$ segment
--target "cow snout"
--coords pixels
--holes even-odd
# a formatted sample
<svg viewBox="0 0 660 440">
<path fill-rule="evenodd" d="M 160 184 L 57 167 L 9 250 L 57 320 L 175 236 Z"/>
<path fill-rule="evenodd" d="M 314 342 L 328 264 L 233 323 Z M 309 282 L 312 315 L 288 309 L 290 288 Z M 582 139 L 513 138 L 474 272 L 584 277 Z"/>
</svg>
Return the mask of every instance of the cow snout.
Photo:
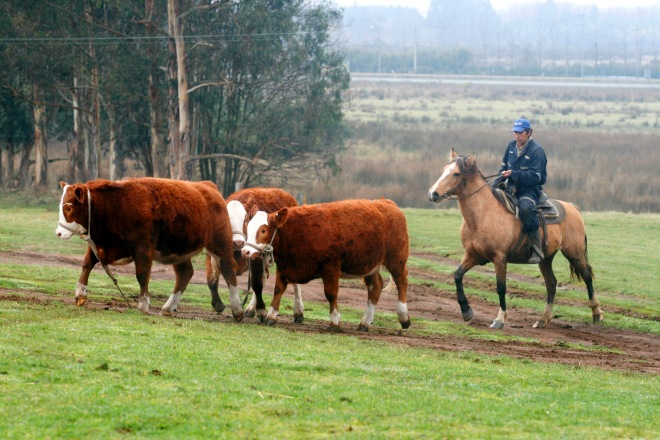
<svg viewBox="0 0 660 440">
<path fill-rule="evenodd" d="M 244 258 L 249 260 L 258 257 L 258 252 L 254 249 L 252 249 L 248 247 L 243 247 L 241 251 L 241 256 Z"/>
<path fill-rule="evenodd" d="M 245 243 L 244 239 L 234 239 L 233 241 L 233 245 L 235 250 L 240 250 L 244 248 Z"/>
</svg>

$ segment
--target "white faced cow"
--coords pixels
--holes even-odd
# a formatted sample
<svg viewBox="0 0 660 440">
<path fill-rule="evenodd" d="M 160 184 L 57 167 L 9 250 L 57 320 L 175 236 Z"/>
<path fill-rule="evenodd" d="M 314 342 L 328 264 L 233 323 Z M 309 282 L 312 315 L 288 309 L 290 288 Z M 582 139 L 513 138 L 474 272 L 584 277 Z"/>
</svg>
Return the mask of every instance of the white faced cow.
<svg viewBox="0 0 660 440">
<path fill-rule="evenodd" d="M 298 206 L 295 198 L 285 191 L 278 188 L 248 188 L 236 192 L 227 197 L 227 207 L 233 235 L 234 254 L 237 264 L 237 275 L 248 269 L 248 262 L 250 271 L 249 282 L 249 288 L 255 293 L 245 311 L 245 317 L 257 317 L 258 322 L 264 322 L 267 313 L 262 295 L 263 287 L 269 270 L 261 257 L 249 261 L 241 256 L 241 250 L 245 243 L 245 238 L 247 231 L 247 225 L 251 217 L 250 213 L 255 209 L 267 212 L 272 212 L 284 207 Z M 303 305 L 299 286 L 294 283 L 294 323 L 300 323 L 303 319 Z M 210 286 L 211 290 L 217 292 L 217 283 L 216 286 Z"/>
<path fill-rule="evenodd" d="M 323 281 L 324 292 L 330 306 L 330 328 L 338 328 L 340 324 L 340 315 L 337 309 L 337 297 L 340 278 L 363 278 L 368 290 L 367 307 L 357 330 L 367 331 L 373 320 L 376 306 L 384 283 L 379 271 L 382 265 L 390 272 L 398 292 L 397 314 L 402 328 L 409 328 L 410 322 L 406 302 L 407 280 L 407 259 L 409 255 L 409 240 L 405 216 L 392 200 L 376 200 L 349 200 L 322 204 L 283 208 L 276 212 L 269 214 L 263 211 L 256 213 L 248 225 L 247 245 L 242 250 L 243 257 L 254 258 L 271 250 L 277 267 L 274 295 L 266 320 L 271 325 L 276 323 L 281 297 L 288 283 L 303 284 L 320 277 Z"/>
<path fill-rule="evenodd" d="M 230 225 L 225 201 L 213 182 L 192 182 L 153 178 L 137 178 L 118 181 L 96 180 L 81 184 L 68 185 L 61 181 L 63 192 L 60 205 L 59 224 L 55 233 L 64 240 L 76 235 L 91 239 L 98 249 L 98 256 L 104 264 L 125 264 L 135 261 L 136 277 L 140 286 L 138 309 L 146 313 L 150 305 L 148 286 L 153 261 L 173 265 L 176 276 L 174 291 L 162 309 L 162 314 L 171 315 L 176 309 L 183 293 L 193 274 L 192 257 L 205 249 L 210 257 L 209 269 L 207 275 L 209 286 L 217 283 L 220 272 L 229 286 L 232 313 L 237 322 L 243 319 L 243 313 L 238 291 Z M 99 260 L 88 246 L 75 294 L 77 305 L 83 305 L 87 299 L 87 285 L 90 272 Z M 212 305 L 219 313 L 225 308 L 215 290 L 212 294 Z"/>
</svg>

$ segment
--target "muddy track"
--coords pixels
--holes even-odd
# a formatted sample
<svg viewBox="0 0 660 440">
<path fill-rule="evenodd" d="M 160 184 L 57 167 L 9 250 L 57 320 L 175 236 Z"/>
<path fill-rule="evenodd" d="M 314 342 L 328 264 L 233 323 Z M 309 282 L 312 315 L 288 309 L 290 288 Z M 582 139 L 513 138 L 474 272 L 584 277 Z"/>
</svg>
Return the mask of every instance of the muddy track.
<svg viewBox="0 0 660 440">
<path fill-rule="evenodd" d="M 497 306 L 468 293 L 480 282 L 466 279 L 466 288 L 475 316 L 469 324 L 463 323 L 454 292 L 434 288 L 432 282 L 453 283 L 453 277 L 429 271 L 410 269 L 410 275 L 429 282 L 409 286 L 407 302 L 412 322 L 411 330 L 390 330 L 378 326 L 378 314 L 384 312 L 395 313 L 396 294 L 384 292 L 377 307 L 375 322 L 368 333 L 357 332 L 357 322 L 342 322 L 342 329 L 336 336 L 352 336 L 364 339 L 444 351 L 469 351 L 492 356 L 502 355 L 542 362 L 551 362 L 583 367 L 592 367 L 660 374 L 660 336 L 651 335 L 592 324 L 569 322 L 557 317 L 547 329 L 533 329 L 532 325 L 538 318 L 538 313 L 532 310 L 512 307 L 509 311 L 509 322 L 502 331 L 489 330 L 489 325 L 497 314 Z M 490 341 L 458 336 L 418 334 L 414 329 L 417 318 L 453 322 L 506 335 L 523 337 L 533 341 Z M 82 256 L 78 257 L 30 252 L 0 252 L 0 263 L 6 262 L 79 268 L 82 262 Z M 221 314 L 217 314 L 210 308 L 186 305 L 185 294 L 175 319 L 202 319 L 230 324 L 234 324 L 228 308 Z M 341 313 L 341 307 L 353 307 L 363 311 L 366 304 L 366 289 L 351 281 L 341 283 L 338 301 Z M 327 321 L 306 319 L 302 324 L 292 324 L 290 311 L 282 310 L 276 326 L 292 331 L 310 333 L 330 333 Z M 74 306 L 73 291 L 76 279 L 71 279 L 71 296 L 48 295 L 38 292 L 25 296 L 6 290 L 0 290 L 0 300 L 28 301 L 43 303 L 58 301 Z M 304 302 L 316 302 L 327 308 L 321 282 L 315 281 L 302 286 Z M 120 296 L 109 302 L 96 301 L 92 292 L 86 307 L 124 311 L 127 307 Z M 152 273 L 152 278 L 174 280 L 171 267 L 155 264 Z M 591 314 L 585 294 L 584 302 L 562 299 L 559 291 L 556 302 L 584 307 L 586 316 Z M 163 298 L 168 297 L 166 292 L 159 292 L 152 301 L 151 313 L 158 316 Z M 126 275 L 134 274 L 133 265 L 112 267 L 113 272 Z M 415 254 L 420 257 L 452 265 L 456 264 L 451 260 L 428 254 Z M 197 271 L 191 282 L 205 284 L 203 271 Z M 535 295 L 512 289 L 510 294 L 538 299 Z M 494 292 L 494 279 L 492 284 L 482 281 L 480 287 Z M 541 284 L 539 279 L 515 275 L 522 280 Z M 240 325 L 258 325 L 255 319 L 246 318 Z M 602 304 L 605 314 L 620 311 Z M 267 282 L 265 292 L 272 292 L 272 277 Z M 239 288 L 245 286 L 246 276 L 239 276 Z M 472 269 L 490 273 L 488 267 Z M 265 297 L 267 305 L 271 299 L 267 293 Z"/>
</svg>

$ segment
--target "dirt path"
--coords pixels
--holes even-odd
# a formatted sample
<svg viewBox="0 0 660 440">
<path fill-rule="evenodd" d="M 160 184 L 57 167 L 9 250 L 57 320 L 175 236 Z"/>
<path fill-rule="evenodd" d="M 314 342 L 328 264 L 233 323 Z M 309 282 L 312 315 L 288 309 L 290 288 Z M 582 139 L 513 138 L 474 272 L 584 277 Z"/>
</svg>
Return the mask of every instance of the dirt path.
<svg viewBox="0 0 660 440">
<path fill-rule="evenodd" d="M 509 315 L 510 323 L 501 331 L 490 330 L 489 325 L 497 314 L 497 306 L 468 293 L 477 283 L 466 278 L 466 288 L 475 316 L 469 325 L 479 329 L 532 339 L 533 342 L 510 341 L 498 342 L 457 336 L 435 335 L 420 335 L 411 331 L 391 330 L 373 325 L 368 333 L 357 332 L 357 323 L 343 322 L 340 335 L 348 335 L 366 339 L 445 351 L 471 351 L 487 355 L 503 355 L 543 362 L 553 362 L 577 366 L 591 366 L 601 368 L 660 374 L 660 337 L 652 335 L 588 324 L 568 322 L 556 317 L 548 329 L 532 329 L 532 325 L 538 318 L 538 312 L 523 308 L 511 308 Z M 452 276 L 411 269 L 410 275 L 430 282 L 409 286 L 407 301 L 413 329 L 417 318 L 463 323 L 454 292 L 432 288 L 432 280 L 453 284 Z M 83 256 L 77 257 L 29 252 L 0 252 L 0 263 L 7 262 L 80 268 Z M 339 307 L 353 307 L 363 311 L 366 304 L 366 289 L 353 282 L 342 282 L 339 297 Z M 311 333 L 329 333 L 327 320 L 307 320 L 302 324 L 292 324 L 290 311 L 282 310 L 277 325 L 291 331 Z M 210 309 L 187 305 L 184 296 L 177 317 L 181 319 L 204 319 L 232 323 L 229 308 L 220 316 Z M 41 302 L 58 301 L 73 305 L 73 290 L 76 280 L 71 279 L 72 293 L 70 297 L 51 296 L 36 292 L 27 298 L 17 296 L 11 292 L 0 290 L 0 300 L 17 300 Z M 304 302 L 318 302 L 327 307 L 320 280 L 302 286 Z M 384 292 L 381 297 L 376 313 L 376 324 L 379 312 L 395 312 L 396 294 Z M 98 302 L 91 295 L 86 307 L 125 310 L 126 304 L 122 301 Z M 152 278 L 174 280 L 173 271 L 169 266 L 154 265 Z M 556 302 L 582 306 L 589 312 L 586 294 L 584 301 L 562 300 L 560 291 Z M 134 272 L 133 265 L 112 267 L 113 272 L 131 276 Z M 192 283 L 205 284 L 205 277 L 202 271 L 196 271 Z M 420 254 L 424 258 L 445 262 L 450 262 L 440 257 Z M 161 303 L 153 301 L 152 313 L 158 314 Z M 265 292 L 272 292 L 273 282 L 272 276 L 267 283 Z M 241 325 L 258 325 L 255 320 L 246 318 Z M 246 286 L 246 275 L 239 276 L 239 286 Z M 492 284 L 482 285 L 495 293 L 494 279 Z M 511 291 L 511 295 L 526 295 L 525 292 Z M 609 307 L 603 304 L 606 320 Z M 577 346 L 593 348 L 589 350 L 574 348 Z M 265 299 L 267 304 L 271 301 L 267 293 Z M 489 272 L 488 268 L 474 269 Z M 293 295 L 289 290 L 285 295 Z"/>
</svg>

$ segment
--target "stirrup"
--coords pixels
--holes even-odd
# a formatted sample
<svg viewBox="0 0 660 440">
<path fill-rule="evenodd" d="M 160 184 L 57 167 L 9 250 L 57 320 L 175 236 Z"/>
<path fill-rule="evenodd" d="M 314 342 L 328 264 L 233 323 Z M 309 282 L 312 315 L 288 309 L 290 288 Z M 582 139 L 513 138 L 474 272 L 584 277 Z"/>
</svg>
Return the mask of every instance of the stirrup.
<svg viewBox="0 0 660 440">
<path fill-rule="evenodd" d="M 528 263 L 532 264 L 536 264 L 541 262 L 544 258 L 543 252 L 541 250 L 540 253 L 537 247 L 533 245 L 531 248 L 531 254 Z"/>
</svg>

